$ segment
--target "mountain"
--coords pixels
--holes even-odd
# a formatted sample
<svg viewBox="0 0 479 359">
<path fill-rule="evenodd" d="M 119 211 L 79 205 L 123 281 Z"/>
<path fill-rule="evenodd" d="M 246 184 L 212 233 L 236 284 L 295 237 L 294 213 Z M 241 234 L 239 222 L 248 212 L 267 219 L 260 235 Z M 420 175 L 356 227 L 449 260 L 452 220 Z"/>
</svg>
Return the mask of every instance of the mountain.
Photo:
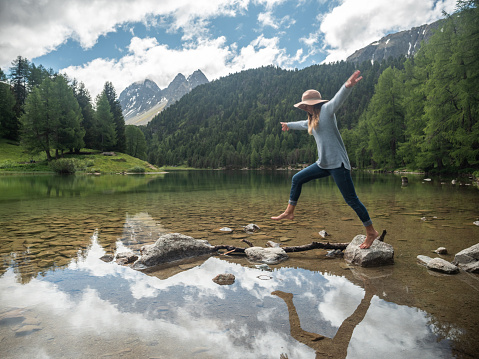
<svg viewBox="0 0 479 359">
<path fill-rule="evenodd" d="M 407 57 L 411 57 L 415 55 L 419 49 L 422 41 L 427 41 L 434 32 L 443 23 L 442 19 L 431 24 L 427 24 L 404 31 L 388 35 L 353 53 L 346 61 L 358 64 L 362 63 L 364 61 L 380 62 L 389 58 L 390 57 L 397 58 L 403 55 Z"/>
<path fill-rule="evenodd" d="M 146 125 L 156 115 L 164 109 L 177 101 L 194 88 L 198 86 L 209 82 L 205 75 L 199 69 L 187 78 L 181 74 L 177 75 L 167 88 L 161 90 L 154 81 L 147 79 L 143 81 L 132 84 L 122 91 L 119 97 L 119 101 L 122 108 L 126 124 L 139 125 Z"/>
</svg>

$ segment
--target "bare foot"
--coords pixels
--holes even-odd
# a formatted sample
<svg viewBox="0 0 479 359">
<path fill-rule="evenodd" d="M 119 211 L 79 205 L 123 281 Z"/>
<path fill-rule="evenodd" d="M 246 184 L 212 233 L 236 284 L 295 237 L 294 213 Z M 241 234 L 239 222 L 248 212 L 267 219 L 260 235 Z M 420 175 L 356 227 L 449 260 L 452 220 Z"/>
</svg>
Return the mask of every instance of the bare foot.
<svg viewBox="0 0 479 359">
<path fill-rule="evenodd" d="M 360 246 L 361 249 L 366 249 L 370 248 L 372 244 L 377 237 L 379 237 L 379 233 L 378 232 L 374 230 L 374 232 L 368 233 L 367 232 L 367 236 L 365 240 Z"/>
<path fill-rule="evenodd" d="M 285 212 L 280 215 L 275 217 L 271 217 L 271 219 L 276 220 L 284 220 L 282 219 L 288 220 L 292 220 L 294 219 L 294 215 L 293 213 L 289 213 Z"/>
</svg>

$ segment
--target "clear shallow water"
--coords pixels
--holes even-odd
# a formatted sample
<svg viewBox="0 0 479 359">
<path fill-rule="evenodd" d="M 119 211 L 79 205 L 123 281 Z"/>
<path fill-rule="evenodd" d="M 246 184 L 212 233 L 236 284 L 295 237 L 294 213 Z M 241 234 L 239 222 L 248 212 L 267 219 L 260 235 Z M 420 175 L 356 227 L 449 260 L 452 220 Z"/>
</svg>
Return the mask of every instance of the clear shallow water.
<svg viewBox="0 0 479 359">
<path fill-rule="evenodd" d="M 445 245 L 451 254 L 443 257 L 451 261 L 455 252 L 479 242 L 479 228 L 471 223 L 478 219 L 479 191 L 472 186 L 452 186 L 449 181 L 422 182 L 422 177 L 410 176 L 409 187 L 401 187 L 400 177 L 389 175 L 355 175 L 356 191 L 369 210 L 378 229 L 388 229 L 386 241 L 395 247 L 395 266 L 372 269 L 348 268 L 342 259 L 328 259 L 321 250 L 292 254 L 289 260 L 263 272 L 242 258 L 219 256 L 197 259 L 151 273 L 144 273 L 99 260 L 102 255 L 126 249 L 136 250 L 145 243 L 152 243 L 161 233 L 180 232 L 218 244 L 243 246 L 241 226 L 255 222 L 263 230 L 247 238 L 258 246 L 272 240 L 290 245 L 305 244 L 319 239 L 318 231 L 325 228 L 333 242 L 347 242 L 363 231 L 354 214 L 344 203 L 330 180 L 318 181 L 304 188 L 295 221 L 288 223 L 275 223 L 268 218 L 282 211 L 287 201 L 291 173 L 221 172 L 200 171 L 152 176 L 114 176 L 86 177 L 18 176 L 0 177 L 0 253 L 2 257 L 0 280 L 0 340 L 3 358 L 89 358 L 93 357 L 170 358 L 280 358 L 346 357 L 351 358 L 474 358 L 478 350 L 478 276 L 464 273 L 454 276 L 437 275 L 416 264 L 417 254 L 433 255 L 432 250 Z M 219 273 L 233 273 L 237 279 L 232 286 L 219 286 L 211 280 Z M 225 226 L 235 229 L 232 234 L 219 233 L 218 229 Z"/>
</svg>

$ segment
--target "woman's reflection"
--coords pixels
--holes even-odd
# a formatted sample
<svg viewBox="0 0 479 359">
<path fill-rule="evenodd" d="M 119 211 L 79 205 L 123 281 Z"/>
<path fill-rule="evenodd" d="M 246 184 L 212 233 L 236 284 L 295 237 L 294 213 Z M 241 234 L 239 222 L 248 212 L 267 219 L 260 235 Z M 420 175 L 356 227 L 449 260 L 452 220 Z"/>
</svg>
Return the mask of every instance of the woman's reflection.
<svg viewBox="0 0 479 359">
<path fill-rule="evenodd" d="M 277 296 L 284 300 L 287 306 L 289 313 L 290 328 L 292 337 L 304 344 L 310 347 L 316 351 L 316 358 L 326 358 L 342 359 L 346 358 L 348 346 L 355 328 L 364 318 L 369 308 L 371 300 L 374 294 L 367 284 L 365 287 L 365 295 L 361 302 L 353 314 L 344 321 L 333 338 L 329 338 L 321 335 L 304 331 L 301 327 L 300 320 L 293 302 L 293 294 L 280 291 L 275 291 L 271 293 Z M 283 353 L 281 359 L 288 358 Z"/>
</svg>

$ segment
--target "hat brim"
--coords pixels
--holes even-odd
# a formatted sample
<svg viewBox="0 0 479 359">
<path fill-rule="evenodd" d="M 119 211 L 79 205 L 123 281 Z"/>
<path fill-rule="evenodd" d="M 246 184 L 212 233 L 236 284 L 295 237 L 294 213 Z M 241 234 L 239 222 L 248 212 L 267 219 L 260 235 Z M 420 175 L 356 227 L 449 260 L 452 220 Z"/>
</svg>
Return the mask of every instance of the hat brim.
<svg viewBox="0 0 479 359">
<path fill-rule="evenodd" d="M 306 100 L 293 105 L 296 107 L 300 109 L 305 110 L 305 106 L 312 105 L 320 104 L 321 103 L 325 103 L 329 101 L 330 100 Z"/>
</svg>

